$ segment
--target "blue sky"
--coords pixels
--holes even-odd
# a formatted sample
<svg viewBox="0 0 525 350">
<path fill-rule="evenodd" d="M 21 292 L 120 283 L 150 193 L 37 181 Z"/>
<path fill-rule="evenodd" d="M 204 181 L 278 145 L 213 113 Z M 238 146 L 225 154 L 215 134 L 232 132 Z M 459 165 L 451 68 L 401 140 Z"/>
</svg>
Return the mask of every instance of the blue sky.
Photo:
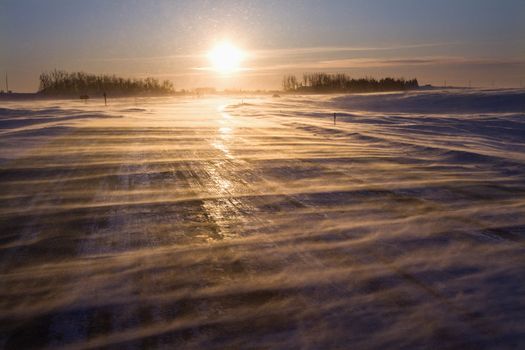
<svg viewBox="0 0 525 350">
<path fill-rule="evenodd" d="M 422 83 L 466 85 L 470 81 L 475 85 L 519 86 L 521 81 L 525 84 L 525 0 L 448 0 L 432 1 L 428 0 L 282 1 L 150 1 L 124 0 L 103 1 L 51 0 L 0 0 L 0 70 L 9 72 L 12 89 L 19 91 L 36 91 L 39 72 L 56 68 L 101 73 L 113 73 L 125 76 L 151 76 L 172 80 L 178 89 L 213 85 L 225 88 L 278 88 L 283 73 L 299 73 L 305 71 L 345 72 L 357 76 L 392 76 L 417 77 Z M 225 38 L 247 51 L 249 55 L 244 65 L 248 69 L 231 76 L 224 76 L 200 69 L 208 64 L 205 54 L 216 42 Z"/>
</svg>

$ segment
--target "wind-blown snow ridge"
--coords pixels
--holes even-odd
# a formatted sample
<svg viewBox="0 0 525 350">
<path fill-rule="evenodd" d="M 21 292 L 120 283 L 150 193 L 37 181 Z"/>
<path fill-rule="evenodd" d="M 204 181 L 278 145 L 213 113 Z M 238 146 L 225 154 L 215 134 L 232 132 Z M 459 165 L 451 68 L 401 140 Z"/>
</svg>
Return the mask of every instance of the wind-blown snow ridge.
<svg viewBox="0 0 525 350">
<path fill-rule="evenodd" d="M 435 90 L 400 93 L 370 94 L 360 94 L 343 96 L 333 99 L 334 103 L 342 109 L 369 111 L 401 113 L 415 113 L 434 114 L 453 113 L 458 114 L 509 113 L 525 113 L 525 89 L 510 89 L 508 90 L 449 90 L 443 91 Z"/>
</svg>

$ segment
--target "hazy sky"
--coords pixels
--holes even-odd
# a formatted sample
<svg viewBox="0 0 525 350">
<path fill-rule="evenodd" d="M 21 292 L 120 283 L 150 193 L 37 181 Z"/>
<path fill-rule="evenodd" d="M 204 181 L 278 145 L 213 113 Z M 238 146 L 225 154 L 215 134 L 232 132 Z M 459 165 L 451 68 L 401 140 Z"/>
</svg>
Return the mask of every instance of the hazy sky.
<svg viewBox="0 0 525 350">
<path fill-rule="evenodd" d="M 421 83 L 467 85 L 470 79 L 473 85 L 520 86 L 520 81 L 525 85 L 525 0 L 318 0 L 213 1 L 59 0 L 0 0 L 0 71 L 9 73 L 10 88 L 16 91 L 35 91 L 38 86 L 38 76 L 42 71 L 60 69 L 141 77 L 152 76 L 173 81 L 177 89 L 201 86 L 217 86 L 221 88 L 279 88 L 282 74 L 310 71 L 345 72 L 358 76 L 374 76 L 417 77 Z M 249 56 L 242 66 L 249 69 L 228 76 L 198 68 L 209 66 L 206 53 L 215 42 L 227 39 L 248 52 Z M 2 78 L 1 89 L 5 88 Z"/>
</svg>

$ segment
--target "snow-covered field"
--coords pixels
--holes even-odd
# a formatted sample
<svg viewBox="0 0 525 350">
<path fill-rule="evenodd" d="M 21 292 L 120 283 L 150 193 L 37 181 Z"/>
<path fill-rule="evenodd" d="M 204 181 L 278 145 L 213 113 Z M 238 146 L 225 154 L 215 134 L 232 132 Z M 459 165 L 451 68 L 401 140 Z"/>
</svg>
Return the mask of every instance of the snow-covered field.
<svg viewBox="0 0 525 350">
<path fill-rule="evenodd" d="M 376 349 L 380 348 L 491 349 L 525 348 L 525 90 L 433 90 L 419 92 L 342 96 L 163 98 L 110 100 L 108 108 L 100 101 L 0 101 L 0 348 L 191 348 Z"/>
</svg>

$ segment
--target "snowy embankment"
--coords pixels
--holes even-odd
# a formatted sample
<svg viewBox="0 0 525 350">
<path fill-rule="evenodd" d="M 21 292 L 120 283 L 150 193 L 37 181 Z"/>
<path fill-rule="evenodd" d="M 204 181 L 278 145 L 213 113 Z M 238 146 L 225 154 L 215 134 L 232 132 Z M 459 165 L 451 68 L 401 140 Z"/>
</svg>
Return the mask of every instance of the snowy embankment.
<svg viewBox="0 0 525 350">
<path fill-rule="evenodd" d="M 333 99 L 334 104 L 344 109 L 397 113 L 447 114 L 445 113 L 459 114 L 508 113 L 525 113 L 525 91 L 512 89 L 506 90 L 459 90 L 433 90 L 420 92 L 373 94 L 360 94 L 344 96 Z"/>
<path fill-rule="evenodd" d="M 456 90 L 341 96 L 330 95 L 247 98 L 163 98 L 111 100 L 107 109 L 101 101 L 16 101 L 0 105 L 0 348 L 268 348 L 359 349 L 398 348 L 523 348 L 525 344 L 525 245 L 525 119 L 523 90 Z"/>
</svg>

